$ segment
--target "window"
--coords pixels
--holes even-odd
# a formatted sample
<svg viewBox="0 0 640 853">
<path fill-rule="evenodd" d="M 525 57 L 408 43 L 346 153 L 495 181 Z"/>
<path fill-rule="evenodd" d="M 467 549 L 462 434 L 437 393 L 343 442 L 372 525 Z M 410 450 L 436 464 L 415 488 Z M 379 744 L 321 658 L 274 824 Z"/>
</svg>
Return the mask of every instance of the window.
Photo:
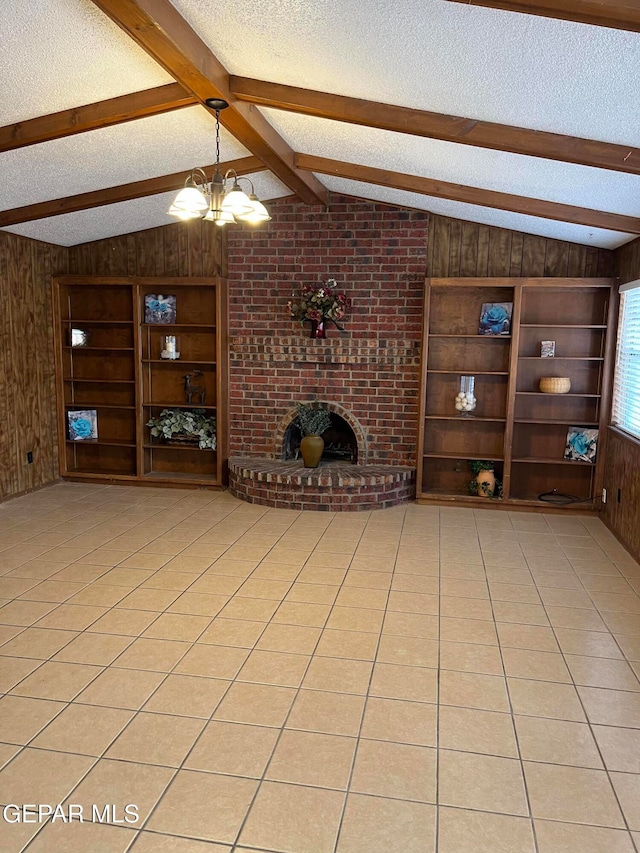
<svg viewBox="0 0 640 853">
<path fill-rule="evenodd" d="M 622 286 L 617 349 L 612 408 L 612 423 L 635 437 L 640 438 L 640 280 Z"/>
</svg>

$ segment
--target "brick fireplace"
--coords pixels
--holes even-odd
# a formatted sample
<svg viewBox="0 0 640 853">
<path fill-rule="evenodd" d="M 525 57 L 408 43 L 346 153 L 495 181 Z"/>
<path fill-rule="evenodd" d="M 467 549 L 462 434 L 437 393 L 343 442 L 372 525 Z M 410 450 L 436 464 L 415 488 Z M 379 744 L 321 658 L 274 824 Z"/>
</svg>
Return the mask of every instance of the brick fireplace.
<svg viewBox="0 0 640 853">
<path fill-rule="evenodd" d="M 270 204 L 273 219 L 266 230 L 232 229 L 229 234 L 230 326 L 230 446 L 232 485 L 234 460 L 282 460 L 283 439 L 297 402 L 319 401 L 345 419 L 358 439 L 358 466 L 395 466 L 403 471 L 415 468 L 416 436 L 422 303 L 426 261 L 427 214 L 334 196 L 329 207 L 312 209 L 289 199 Z M 322 283 L 333 276 L 352 301 L 343 332 L 329 325 L 327 340 L 310 339 L 308 325 L 301 327 L 286 316 L 286 303 L 303 283 Z"/>
</svg>

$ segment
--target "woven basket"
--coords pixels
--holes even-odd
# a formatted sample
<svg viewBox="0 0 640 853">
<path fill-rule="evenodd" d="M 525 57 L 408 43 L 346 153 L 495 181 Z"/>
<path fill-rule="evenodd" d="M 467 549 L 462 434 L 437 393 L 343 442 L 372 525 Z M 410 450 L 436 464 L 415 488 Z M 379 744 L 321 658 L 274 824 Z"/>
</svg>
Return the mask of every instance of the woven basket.
<svg viewBox="0 0 640 853">
<path fill-rule="evenodd" d="M 539 381 L 539 390 L 544 393 L 555 394 L 564 394 L 569 392 L 571 388 L 571 380 L 567 377 L 542 377 Z"/>
</svg>

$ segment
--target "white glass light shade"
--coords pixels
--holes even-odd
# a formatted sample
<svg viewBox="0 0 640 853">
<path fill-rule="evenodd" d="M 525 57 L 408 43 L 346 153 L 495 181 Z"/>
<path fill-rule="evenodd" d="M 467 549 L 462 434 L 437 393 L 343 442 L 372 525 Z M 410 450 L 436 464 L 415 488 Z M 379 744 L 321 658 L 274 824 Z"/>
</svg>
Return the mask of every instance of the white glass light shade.
<svg viewBox="0 0 640 853">
<path fill-rule="evenodd" d="M 222 204 L 222 210 L 230 213 L 235 217 L 250 213 L 253 209 L 253 204 L 249 198 L 240 187 L 236 181 L 231 189 L 226 192 Z"/>
<path fill-rule="evenodd" d="M 206 210 L 209 206 L 209 202 L 201 190 L 194 186 L 185 186 L 178 194 L 171 207 L 191 213 L 196 213 Z"/>
<path fill-rule="evenodd" d="M 176 217 L 182 220 L 186 220 L 197 219 L 202 218 L 201 211 L 189 211 L 178 208 L 173 203 L 168 211 L 167 210 L 168 214 Z"/>
<path fill-rule="evenodd" d="M 259 223 L 272 220 L 266 208 L 259 200 L 253 192 L 249 197 L 249 198 L 254 208 L 249 213 L 236 217 L 244 223 L 251 224 L 259 224 Z"/>
<path fill-rule="evenodd" d="M 235 219 L 230 212 L 219 209 L 210 209 L 204 217 L 205 221 L 215 222 L 217 225 L 222 226 L 226 224 L 235 224 Z"/>
</svg>

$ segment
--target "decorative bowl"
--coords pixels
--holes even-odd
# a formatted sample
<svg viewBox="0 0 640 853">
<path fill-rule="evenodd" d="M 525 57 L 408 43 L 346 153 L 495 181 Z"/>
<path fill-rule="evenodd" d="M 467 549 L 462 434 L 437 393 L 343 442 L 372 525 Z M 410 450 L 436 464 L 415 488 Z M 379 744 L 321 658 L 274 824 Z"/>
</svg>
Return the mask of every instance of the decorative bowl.
<svg viewBox="0 0 640 853">
<path fill-rule="evenodd" d="M 567 394 L 571 389 L 571 380 L 567 377 L 541 377 L 539 381 L 539 390 L 544 393 L 555 394 Z"/>
</svg>

